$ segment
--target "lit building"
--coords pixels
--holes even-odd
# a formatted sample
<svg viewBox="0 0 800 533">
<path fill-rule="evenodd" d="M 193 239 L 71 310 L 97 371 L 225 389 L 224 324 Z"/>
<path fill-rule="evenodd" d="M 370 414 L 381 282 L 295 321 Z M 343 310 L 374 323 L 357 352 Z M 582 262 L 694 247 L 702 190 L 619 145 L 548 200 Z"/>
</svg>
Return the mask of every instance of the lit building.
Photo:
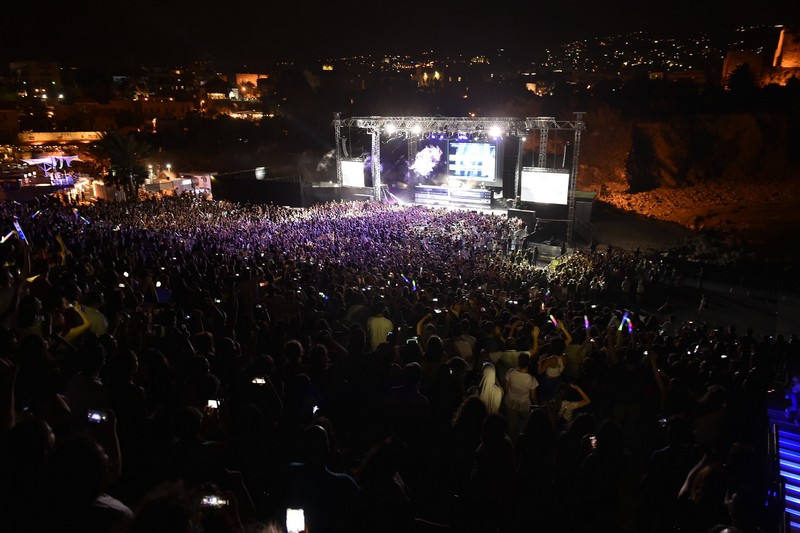
<svg viewBox="0 0 800 533">
<path fill-rule="evenodd" d="M 62 86 L 61 73 L 58 63 L 42 61 L 19 61 L 10 63 L 9 67 L 12 76 L 20 85 L 24 86 L 28 96 L 31 96 L 54 89 Z"/>
</svg>

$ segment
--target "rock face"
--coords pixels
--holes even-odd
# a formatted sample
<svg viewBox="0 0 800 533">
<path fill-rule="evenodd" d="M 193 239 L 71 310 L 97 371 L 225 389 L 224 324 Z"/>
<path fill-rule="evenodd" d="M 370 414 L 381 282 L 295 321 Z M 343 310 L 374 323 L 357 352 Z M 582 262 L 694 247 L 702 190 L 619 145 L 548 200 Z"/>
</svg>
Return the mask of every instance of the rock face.
<svg viewBox="0 0 800 533">
<path fill-rule="evenodd" d="M 796 159 L 800 146 L 800 137 L 789 113 L 733 113 L 672 116 L 663 120 L 634 121 L 606 108 L 587 116 L 588 131 L 582 146 L 578 183 L 579 188 L 598 192 L 598 198 L 622 209 L 659 219 L 674 221 L 692 229 L 713 231 L 736 236 L 747 243 L 772 243 L 777 240 L 797 239 L 795 228 L 800 227 L 800 169 Z"/>
</svg>

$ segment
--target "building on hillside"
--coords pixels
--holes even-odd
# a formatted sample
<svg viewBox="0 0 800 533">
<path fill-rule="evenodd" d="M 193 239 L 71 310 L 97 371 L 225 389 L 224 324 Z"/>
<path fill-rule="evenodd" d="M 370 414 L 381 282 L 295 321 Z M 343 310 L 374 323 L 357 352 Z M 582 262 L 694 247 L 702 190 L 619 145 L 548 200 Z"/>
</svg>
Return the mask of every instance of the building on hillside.
<svg viewBox="0 0 800 533">
<path fill-rule="evenodd" d="M 59 129 L 69 131 L 109 131 L 117 128 L 117 109 L 111 104 L 103 104 L 92 102 L 59 103 L 54 106 L 54 118 Z"/>
<path fill-rule="evenodd" d="M 62 86 L 61 72 L 58 63 L 43 61 L 17 61 L 9 64 L 9 68 L 13 79 L 24 88 L 28 96 L 34 96 L 46 93 Z"/>
<path fill-rule="evenodd" d="M 800 27 L 783 27 L 780 32 L 774 51 L 768 57 L 767 52 L 751 50 L 732 50 L 727 53 L 723 66 L 722 79 L 723 86 L 727 86 L 727 81 L 732 73 L 743 64 L 748 66 L 762 87 L 770 84 L 785 85 L 792 78 L 800 79 Z"/>
</svg>

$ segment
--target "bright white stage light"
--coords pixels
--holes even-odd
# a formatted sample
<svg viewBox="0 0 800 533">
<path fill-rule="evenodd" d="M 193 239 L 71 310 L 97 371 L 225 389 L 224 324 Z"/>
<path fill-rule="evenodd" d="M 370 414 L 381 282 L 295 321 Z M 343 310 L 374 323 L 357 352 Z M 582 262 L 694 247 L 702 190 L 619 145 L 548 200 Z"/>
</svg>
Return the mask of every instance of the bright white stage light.
<svg viewBox="0 0 800 533">
<path fill-rule="evenodd" d="M 393 124 L 388 124 L 386 127 L 386 133 L 390 135 L 394 134 L 396 131 L 396 126 Z"/>
<path fill-rule="evenodd" d="M 411 130 L 413 134 L 417 135 L 421 133 L 421 126 L 418 125 L 414 125 Z"/>
<path fill-rule="evenodd" d="M 502 135 L 502 131 L 499 126 L 494 126 L 490 128 L 489 132 L 490 136 L 494 138 L 499 137 Z"/>
</svg>

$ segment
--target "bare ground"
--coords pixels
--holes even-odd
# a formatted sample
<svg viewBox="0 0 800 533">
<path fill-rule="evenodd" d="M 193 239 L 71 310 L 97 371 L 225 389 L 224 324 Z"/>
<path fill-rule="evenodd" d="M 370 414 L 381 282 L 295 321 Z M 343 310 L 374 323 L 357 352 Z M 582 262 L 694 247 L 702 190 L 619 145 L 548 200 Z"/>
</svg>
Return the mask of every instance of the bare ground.
<svg viewBox="0 0 800 533">
<path fill-rule="evenodd" d="M 641 216 L 630 220 L 630 224 L 614 229 L 617 224 L 611 224 L 600 215 L 595 221 L 601 243 L 605 232 L 609 241 L 618 240 L 619 245 L 626 248 L 638 246 L 660 249 L 686 245 L 693 241 L 713 241 L 713 245 L 732 253 L 747 256 L 757 255 L 783 261 L 796 261 L 800 255 L 796 250 L 800 249 L 800 183 L 787 182 L 749 183 L 727 183 L 713 182 L 678 188 L 661 187 L 651 191 L 639 193 L 627 193 L 622 185 L 608 184 L 592 187 L 602 193 L 597 197 L 600 201 L 621 211 Z"/>
</svg>

